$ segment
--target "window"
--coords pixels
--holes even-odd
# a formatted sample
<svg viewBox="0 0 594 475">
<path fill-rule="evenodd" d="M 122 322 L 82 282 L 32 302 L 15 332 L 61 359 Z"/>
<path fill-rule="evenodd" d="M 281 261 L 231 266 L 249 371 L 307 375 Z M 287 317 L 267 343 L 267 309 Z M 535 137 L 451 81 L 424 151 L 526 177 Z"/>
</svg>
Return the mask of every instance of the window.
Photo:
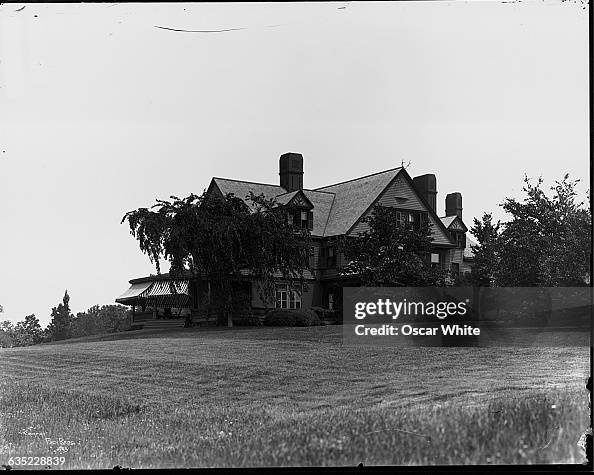
<svg viewBox="0 0 594 475">
<path fill-rule="evenodd" d="M 432 267 L 436 267 L 440 265 L 440 257 L 439 253 L 431 253 L 431 265 Z"/>
<path fill-rule="evenodd" d="M 288 216 L 287 221 L 289 225 L 293 225 L 293 214 L 289 213 L 288 212 Z"/>
<path fill-rule="evenodd" d="M 313 227 L 313 211 L 297 210 L 288 214 L 288 222 L 290 225 L 294 225 L 298 227 L 311 230 Z"/>
<path fill-rule="evenodd" d="M 330 310 L 334 310 L 334 293 L 330 292 L 328 295 L 328 309 Z"/>
<path fill-rule="evenodd" d="M 396 212 L 396 221 L 398 226 L 402 226 L 409 225 L 415 230 L 419 230 L 422 224 L 426 223 L 428 220 L 428 212 L 408 211 L 400 211 L 400 210 Z"/>
<path fill-rule="evenodd" d="M 308 226 L 308 212 L 306 211 L 301 211 L 300 214 L 300 224 L 302 228 L 307 228 Z"/>
<path fill-rule="evenodd" d="M 289 309 L 301 309 L 301 295 L 299 291 L 295 290 L 288 290 L 288 284 L 276 284 L 276 308 Z"/>
</svg>

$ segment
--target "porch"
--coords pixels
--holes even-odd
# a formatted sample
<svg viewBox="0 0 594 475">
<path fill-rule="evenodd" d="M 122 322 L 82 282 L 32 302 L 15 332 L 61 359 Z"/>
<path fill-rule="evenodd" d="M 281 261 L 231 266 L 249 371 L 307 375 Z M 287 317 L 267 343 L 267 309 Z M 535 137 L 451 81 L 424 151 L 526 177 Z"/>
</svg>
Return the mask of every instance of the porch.
<svg viewBox="0 0 594 475">
<path fill-rule="evenodd" d="M 211 303 L 221 297 L 212 291 L 210 282 L 198 279 L 189 279 L 170 278 L 167 273 L 157 276 L 153 276 L 130 280 L 130 288 L 116 299 L 116 302 L 130 307 L 132 312 L 132 329 L 149 328 L 159 328 L 224 325 L 233 326 L 231 314 L 222 322 L 221 312 Z M 240 294 L 245 296 L 248 307 L 251 300 L 251 285 L 249 281 L 238 281 L 237 286 Z"/>
</svg>

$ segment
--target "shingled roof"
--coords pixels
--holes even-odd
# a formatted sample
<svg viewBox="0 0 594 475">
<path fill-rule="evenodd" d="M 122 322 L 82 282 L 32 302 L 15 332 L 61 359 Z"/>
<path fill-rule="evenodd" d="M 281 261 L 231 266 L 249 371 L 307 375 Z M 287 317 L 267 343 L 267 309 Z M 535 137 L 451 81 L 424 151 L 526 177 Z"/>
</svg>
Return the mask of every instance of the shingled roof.
<svg viewBox="0 0 594 475">
<path fill-rule="evenodd" d="M 245 201 L 251 191 L 256 195 L 262 194 L 268 199 L 274 198 L 279 195 L 288 193 L 282 186 L 266 184 L 214 177 L 212 180 L 223 194 L 233 193 L 237 197 L 243 199 L 247 204 L 251 205 L 253 203 Z"/>
<path fill-rule="evenodd" d="M 374 202 L 379 195 L 398 174 L 403 169 L 399 167 L 366 176 L 319 188 L 313 190 L 303 189 L 305 195 L 314 206 L 312 235 L 321 237 L 341 235 L 346 233 Z M 282 186 L 220 178 L 216 177 L 212 180 L 223 194 L 231 193 L 245 200 L 250 191 L 258 195 L 263 194 L 268 199 L 276 198 L 281 203 L 287 203 L 297 192 L 287 192 Z"/>
<path fill-rule="evenodd" d="M 328 186 L 316 189 L 316 191 L 330 192 L 335 195 L 324 236 L 332 236 L 345 234 L 372 204 L 379 195 L 396 176 L 402 168 L 398 167 L 393 169 Z"/>
</svg>

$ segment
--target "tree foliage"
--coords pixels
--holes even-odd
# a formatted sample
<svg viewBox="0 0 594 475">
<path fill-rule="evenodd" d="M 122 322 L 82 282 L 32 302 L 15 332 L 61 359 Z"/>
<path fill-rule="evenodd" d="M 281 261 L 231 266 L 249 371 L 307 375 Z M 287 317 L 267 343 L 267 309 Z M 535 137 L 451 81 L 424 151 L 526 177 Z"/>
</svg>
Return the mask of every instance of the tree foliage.
<svg viewBox="0 0 594 475">
<path fill-rule="evenodd" d="M 471 270 L 471 277 L 470 282 L 477 286 L 490 286 L 494 281 L 496 271 L 498 267 L 499 251 L 499 234 L 501 226 L 501 222 L 493 223 L 492 213 L 485 213 L 480 221 L 475 217 L 473 221 L 473 226 L 470 230 L 478 241 L 478 245 L 471 245 L 471 249 L 474 254 L 474 261 Z"/>
<path fill-rule="evenodd" d="M 0 348 L 9 348 L 15 346 L 15 342 L 14 327 L 10 321 L 7 320 L 0 322 Z"/>
<path fill-rule="evenodd" d="M 71 337 L 78 337 L 98 334 L 120 332 L 130 329 L 131 319 L 131 312 L 125 306 L 119 305 L 94 305 L 85 312 L 79 312 L 73 320 L 71 327 Z"/>
<path fill-rule="evenodd" d="M 44 332 L 38 320 L 33 313 L 25 317 L 23 321 L 19 322 L 15 325 L 15 332 L 17 339 L 15 346 L 27 346 L 37 344 L 43 341 L 44 336 Z"/>
<path fill-rule="evenodd" d="M 128 222 L 131 233 L 138 241 L 141 250 L 146 253 L 160 275 L 160 258 L 170 263 L 169 273 L 173 276 L 189 274 L 209 281 L 216 287 L 217 294 L 227 296 L 219 303 L 222 310 L 229 312 L 233 307 L 234 284 L 248 275 L 259 283 L 261 295 L 265 301 L 271 301 L 275 278 L 283 277 L 292 285 L 304 282 L 303 272 L 309 265 L 310 232 L 287 223 L 287 208 L 277 205 L 274 200 L 267 200 L 263 195 L 257 196 L 252 193 L 244 200 L 229 194 L 219 199 L 203 193 L 199 196 L 194 194 L 182 199 L 172 196 L 170 201 L 158 200 L 150 209 L 142 208 L 126 213 L 122 220 Z"/>
<path fill-rule="evenodd" d="M 61 340 L 70 338 L 71 334 L 71 327 L 73 316 L 70 309 L 69 302 L 70 298 L 67 291 L 66 291 L 62 301 L 58 306 L 52 309 L 51 320 L 46 330 L 48 338 L 51 341 Z"/>
<path fill-rule="evenodd" d="M 14 325 L 9 321 L 0 322 L 0 347 L 14 347 L 27 346 L 37 344 L 43 341 L 44 333 L 39 323 L 39 321 L 34 314 L 26 316 L 23 321 L 18 322 Z"/>
<path fill-rule="evenodd" d="M 553 196 L 548 196 L 542 188 L 542 177 L 534 184 L 525 176 L 523 190 L 525 195 L 522 201 L 507 197 L 500 206 L 511 216 L 508 222 L 493 224 L 491 214 L 485 214 L 480 222 L 475 219 L 472 233 L 477 237 L 479 244 L 474 250 L 475 258 L 473 277 L 475 285 L 516 286 L 584 286 L 590 277 L 590 249 L 592 237 L 591 210 L 581 202 L 577 202 L 575 188 L 579 180 L 570 180 L 566 174 L 562 181 L 557 181 L 550 189 Z"/>
<path fill-rule="evenodd" d="M 397 226 L 397 209 L 376 205 L 371 214 L 361 220 L 369 225 L 369 230 L 355 236 L 349 236 L 342 240 L 339 247 L 347 262 L 340 270 L 342 275 L 357 275 L 364 286 L 440 286 L 445 284 L 447 273 L 438 267 L 432 267 L 429 259 L 432 248 L 431 230 L 428 223 L 422 223 L 417 230 L 409 222 Z"/>
</svg>

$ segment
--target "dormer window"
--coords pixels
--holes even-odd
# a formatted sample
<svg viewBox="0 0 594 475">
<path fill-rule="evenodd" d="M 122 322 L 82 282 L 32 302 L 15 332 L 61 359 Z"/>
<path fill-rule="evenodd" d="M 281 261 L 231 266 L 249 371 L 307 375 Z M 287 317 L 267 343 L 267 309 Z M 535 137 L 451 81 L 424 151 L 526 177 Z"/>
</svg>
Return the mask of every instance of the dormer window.
<svg viewBox="0 0 594 475">
<path fill-rule="evenodd" d="M 300 228 L 312 230 L 313 228 L 313 212 L 304 210 L 297 210 L 288 213 L 287 220 L 289 225 L 293 225 Z"/>
<path fill-rule="evenodd" d="M 298 228 L 313 230 L 313 206 L 312 204 L 302 191 L 298 191 L 285 205 L 287 208 L 287 221 L 289 225 L 292 225 Z"/>
<path fill-rule="evenodd" d="M 308 212 L 306 211 L 301 211 L 300 214 L 300 226 L 303 228 L 307 228 L 308 226 Z"/>
</svg>

